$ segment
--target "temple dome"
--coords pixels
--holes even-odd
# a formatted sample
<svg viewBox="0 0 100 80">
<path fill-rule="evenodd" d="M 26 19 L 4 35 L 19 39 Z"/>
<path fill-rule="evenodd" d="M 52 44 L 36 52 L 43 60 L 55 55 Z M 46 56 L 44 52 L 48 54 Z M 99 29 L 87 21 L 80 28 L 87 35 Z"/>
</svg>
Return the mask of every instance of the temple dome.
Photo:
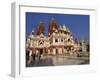
<svg viewBox="0 0 100 80">
<path fill-rule="evenodd" d="M 59 30 L 62 30 L 63 29 L 61 25 L 59 25 Z"/>
<path fill-rule="evenodd" d="M 67 32 L 71 32 L 70 31 L 68 28 L 68 26 L 67 28 L 65 24 L 63 24 L 63 30 Z"/>
<path fill-rule="evenodd" d="M 63 30 L 66 31 L 67 31 L 66 26 L 67 25 L 63 24 Z"/>
<path fill-rule="evenodd" d="M 33 39 L 34 37 L 34 30 L 32 30 L 29 36 L 30 39 Z"/>
</svg>

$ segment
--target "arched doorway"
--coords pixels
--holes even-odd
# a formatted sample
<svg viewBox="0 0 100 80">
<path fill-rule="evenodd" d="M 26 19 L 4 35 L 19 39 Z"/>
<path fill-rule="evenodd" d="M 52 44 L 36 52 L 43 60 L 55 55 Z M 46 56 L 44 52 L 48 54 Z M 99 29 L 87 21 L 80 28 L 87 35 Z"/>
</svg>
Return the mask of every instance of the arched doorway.
<svg viewBox="0 0 100 80">
<path fill-rule="evenodd" d="M 44 54 L 43 53 L 43 48 L 42 48 L 38 51 L 40 51 L 40 55 Z"/>
</svg>

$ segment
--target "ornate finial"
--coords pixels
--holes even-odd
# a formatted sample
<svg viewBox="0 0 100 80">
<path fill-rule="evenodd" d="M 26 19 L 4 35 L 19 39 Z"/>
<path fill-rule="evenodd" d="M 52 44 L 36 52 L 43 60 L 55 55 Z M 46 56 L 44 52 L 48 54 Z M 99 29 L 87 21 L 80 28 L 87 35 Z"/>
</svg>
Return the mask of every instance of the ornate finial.
<svg viewBox="0 0 100 80">
<path fill-rule="evenodd" d="M 67 25 L 63 24 L 63 30 L 66 31 L 67 29 L 66 30 L 66 26 Z"/>
<path fill-rule="evenodd" d="M 59 24 L 59 29 L 62 30 L 62 26 L 60 25 Z"/>
<path fill-rule="evenodd" d="M 55 20 L 53 16 L 51 19 L 53 22 Z"/>
</svg>

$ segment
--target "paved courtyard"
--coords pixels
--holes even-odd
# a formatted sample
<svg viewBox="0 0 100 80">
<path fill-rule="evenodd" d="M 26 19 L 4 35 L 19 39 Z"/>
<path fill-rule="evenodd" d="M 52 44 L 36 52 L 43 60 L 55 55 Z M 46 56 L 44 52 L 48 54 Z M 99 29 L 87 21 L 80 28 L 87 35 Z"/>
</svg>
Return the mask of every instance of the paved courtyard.
<svg viewBox="0 0 100 80">
<path fill-rule="evenodd" d="M 41 59 L 40 60 L 36 59 L 32 64 L 26 66 L 29 67 L 33 67 L 46 66 L 53 66 L 66 65 L 78 65 L 85 64 L 89 64 L 89 57 L 81 57 L 67 56 L 58 55 L 54 56 L 45 56 L 41 57 Z"/>
<path fill-rule="evenodd" d="M 89 63 L 89 61 L 88 57 L 78 57 L 68 56 L 64 56 L 58 57 L 56 56 L 52 58 L 53 60 L 54 65 L 74 65 L 87 64 Z"/>
</svg>

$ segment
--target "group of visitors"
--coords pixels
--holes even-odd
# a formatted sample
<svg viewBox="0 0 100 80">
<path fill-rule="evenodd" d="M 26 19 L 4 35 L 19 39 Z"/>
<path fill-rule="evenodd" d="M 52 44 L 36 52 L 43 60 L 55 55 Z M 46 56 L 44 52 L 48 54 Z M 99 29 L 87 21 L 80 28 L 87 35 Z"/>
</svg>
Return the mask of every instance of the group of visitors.
<svg viewBox="0 0 100 80">
<path fill-rule="evenodd" d="M 36 54 L 33 50 L 27 49 L 26 50 L 26 64 L 34 64 L 36 60 L 40 60 L 42 55 L 42 54 L 37 52 Z"/>
</svg>

